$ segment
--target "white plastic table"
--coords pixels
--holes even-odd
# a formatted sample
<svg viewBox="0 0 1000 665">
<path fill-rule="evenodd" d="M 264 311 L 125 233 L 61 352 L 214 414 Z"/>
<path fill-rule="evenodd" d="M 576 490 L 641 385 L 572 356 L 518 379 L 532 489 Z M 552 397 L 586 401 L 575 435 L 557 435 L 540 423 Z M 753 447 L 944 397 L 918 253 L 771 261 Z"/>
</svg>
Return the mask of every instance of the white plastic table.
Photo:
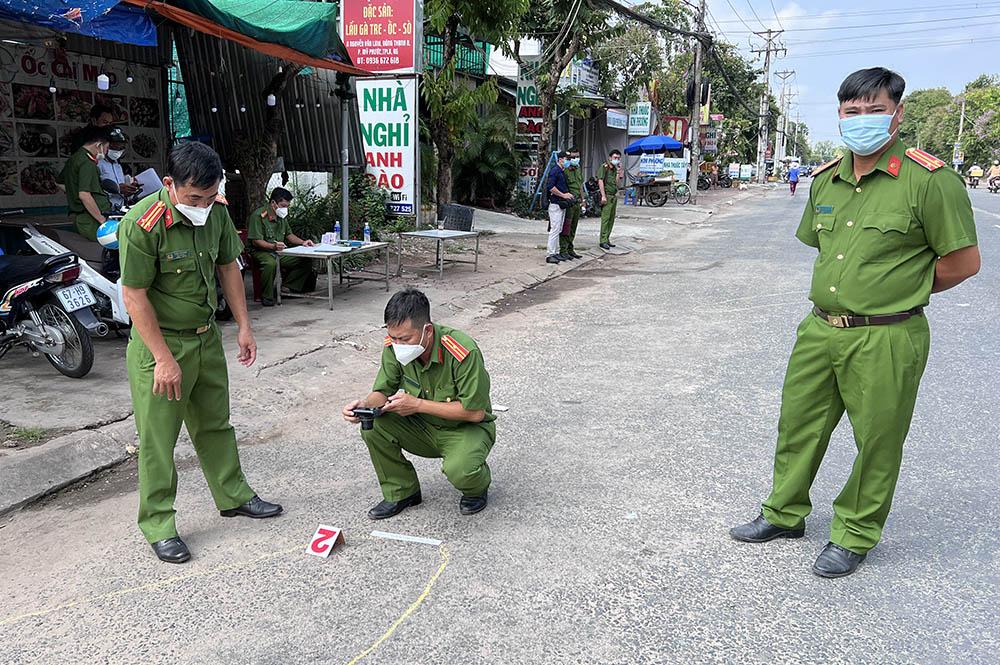
<svg viewBox="0 0 1000 665">
<path fill-rule="evenodd" d="M 326 262 L 327 268 L 329 310 L 333 309 L 334 292 L 333 267 L 334 263 L 338 263 L 339 283 L 343 284 L 345 280 L 343 265 L 345 257 L 371 252 L 384 251 L 385 255 L 385 265 L 384 274 L 363 270 L 346 276 L 348 288 L 352 282 L 373 281 L 384 282 L 386 291 L 390 289 L 390 243 L 384 242 L 375 242 L 355 247 L 339 245 L 328 245 L 320 244 L 313 247 L 306 247 L 302 246 L 290 247 L 278 253 L 282 256 L 292 256 L 322 260 Z"/>
<path fill-rule="evenodd" d="M 480 242 L 480 231 L 463 231 L 434 229 L 417 231 L 399 233 L 397 253 L 397 275 L 401 274 L 402 266 L 403 237 L 435 240 L 437 244 L 436 262 L 434 266 L 439 270 L 439 277 L 443 275 L 443 267 L 446 262 L 456 264 L 462 263 L 474 265 L 474 272 L 478 272 L 478 262 Z M 455 259 L 445 259 L 443 246 L 446 241 L 463 239 L 476 238 L 474 261 Z"/>
</svg>

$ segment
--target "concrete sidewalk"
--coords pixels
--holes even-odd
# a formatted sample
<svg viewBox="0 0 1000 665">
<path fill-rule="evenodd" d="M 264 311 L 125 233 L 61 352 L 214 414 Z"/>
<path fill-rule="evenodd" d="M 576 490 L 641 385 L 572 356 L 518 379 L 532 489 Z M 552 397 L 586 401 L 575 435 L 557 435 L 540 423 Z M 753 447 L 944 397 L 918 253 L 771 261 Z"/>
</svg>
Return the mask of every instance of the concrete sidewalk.
<svg viewBox="0 0 1000 665">
<path fill-rule="evenodd" d="M 43 359 L 14 351 L 2 360 L 3 400 L 0 417 L 9 435 L 0 450 L 0 516 L 106 468 L 122 463 L 138 449 L 124 360 L 126 338 L 95 340 L 95 364 L 90 376 L 78 381 L 61 376 Z M 229 355 L 233 421 L 241 442 L 264 442 L 277 436 L 287 412 L 310 402 L 335 406 L 360 383 L 370 381 L 382 335 L 382 312 L 388 295 L 378 283 L 370 282 L 336 292 L 334 310 L 328 310 L 326 300 L 287 298 L 281 307 L 265 309 L 254 303 L 250 311 L 259 350 L 257 365 L 247 370 L 235 362 L 235 325 L 222 323 L 224 345 Z M 402 277 L 392 277 L 390 291 L 410 285 L 425 290 L 433 305 L 435 318 L 461 328 L 492 312 L 497 301 L 543 283 L 590 262 L 610 260 L 596 245 L 600 219 L 584 218 L 577 235 L 577 249 L 585 259 L 556 265 L 545 264 L 546 221 L 527 220 L 494 211 L 476 210 L 475 227 L 487 233 L 482 237 L 478 273 L 465 265 L 445 268 L 443 279 L 433 270 L 404 270 Z M 612 255 L 638 250 L 647 240 L 669 237 L 671 225 L 696 225 L 717 210 L 755 194 L 755 190 L 702 192 L 702 204 L 656 208 L 619 207 Z M 433 264 L 434 243 L 408 243 L 402 264 Z M 310 377 L 329 383 L 331 375 L 337 377 L 337 395 L 318 394 L 310 387 Z M 195 456 L 184 432 L 176 453 L 181 459 Z M 472 245 L 448 244 L 447 253 L 472 254 Z M 319 291 L 325 293 L 325 277 L 320 278 Z M 396 271 L 395 247 L 390 267 Z M 20 436 L 37 440 L 29 446 Z"/>
</svg>

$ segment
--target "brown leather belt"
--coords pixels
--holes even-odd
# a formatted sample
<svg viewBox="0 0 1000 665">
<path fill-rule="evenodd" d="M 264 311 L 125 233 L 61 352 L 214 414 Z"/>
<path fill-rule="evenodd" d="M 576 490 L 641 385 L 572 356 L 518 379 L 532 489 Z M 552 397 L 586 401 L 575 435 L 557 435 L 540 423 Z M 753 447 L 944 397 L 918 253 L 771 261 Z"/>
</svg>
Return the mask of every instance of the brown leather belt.
<svg viewBox="0 0 1000 665">
<path fill-rule="evenodd" d="M 817 307 L 813 307 L 813 314 L 824 320 L 830 325 L 837 328 L 848 328 L 875 325 L 883 325 L 905 321 L 911 317 L 923 315 L 923 307 L 918 307 L 906 312 L 892 314 L 867 316 L 861 315 L 832 315 Z"/>
<path fill-rule="evenodd" d="M 211 330 L 211 324 L 207 324 L 193 329 L 169 329 L 161 328 L 162 331 L 175 334 L 190 335 L 201 335 Z"/>
</svg>

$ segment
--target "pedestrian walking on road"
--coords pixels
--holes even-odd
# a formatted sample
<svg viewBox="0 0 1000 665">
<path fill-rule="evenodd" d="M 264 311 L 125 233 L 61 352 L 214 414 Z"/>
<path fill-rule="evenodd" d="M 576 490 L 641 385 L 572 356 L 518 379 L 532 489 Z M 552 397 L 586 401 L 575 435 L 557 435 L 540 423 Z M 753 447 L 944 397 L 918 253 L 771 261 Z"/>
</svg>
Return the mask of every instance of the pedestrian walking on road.
<svg viewBox="0 0 1000 665">
<path fill-rule="evenodd" d="M 567 209 L 560 237 L 560 256 L 565 259 L 582 259 L 582 255 L 576 253 L 574 244 L 582 209 L 582 205 L 586 198 L 580 151 L 574 147 L 568 151 L 567 164 L 565 170 L 566 180 L 571 193 L 576 199 L 574 205 Z"/>
<path fill-rule="evenodd" d="M 468 516 L 486 508 L 491 475 L 486 459 L 495 442 L 496 433 L 490 398 L 490 378 L 481 352 L 472 338 L 460 331 L 431 322 L 429 300 L 417 289 L 406 289 L 395 294 L 385 308 L 384 319 L 388 334 L 381 357 L 381 366 L 370 394 L 345 406 L 342 415 L 349 423 L 359 423 L 354 410 L 361 408 L 377 408 L 382 411 L 372 422 L 372 428 L 360 431 L 370 454 L 384 499 L 367 513 L 374 520 L 389 518 L 422 501 L 418 477 L 403 451 L 422 457 L 442 459 L 441 471 L 462 496 L 459 502 L 460 513 Z"/>
<path fill-rule="evenodd" d="M 815 169 L 808 202 L 796 235 L 804 243 L 818 249 L 810 293 L 813 309 L 800 324 L 784 381 L 771 495 L 763 502 L 761 516 L 729 531 L 736 540 L 758 543 L 780 538 L 801 538 L 811 506 L 809 492 L 832 435 L 845 410 L 853 427 L 857 454 L 848 482 L 835 500 L 829 541 L 811 568 L 821 577 L 841 577 L 852 574 L 881 537 L 893 497 L 919 385 L 929 353 L 930 335 L 924 312 L 932 294 L 951 289 L 979 271 L 980 257 L 971 205 L 961 176 L 935 157 L 917 149 L 905 149 L 898 141 L 905 81 L 896 73 L 880 67 L 851 73 L 838 89 L 840 129 L 849 154 Z"/>
<path fill-rule="evenodd" d="M 616 149 L 609 152 L 609 159 L 601 165 L 597 172 L 596 176 L 600 190 L 602 207 L 601 214 L 600 247 L 607 250 L 616 246 L 609 241 L 614 226 L 617 206 L 617 193 L 623 182 L 623 174 L 621 164 L 621 152 Z"/>
<path fill-rule="evenodd" d="M 574 205 L 575 198 L 571 192 L 567 180 L 565 170 L 568 160 L 568 152 L 558 152 L 557 161 L 549 173 L 546 185 L 546 190 L 549 196 L 548 216 L 549 220 L 546 263 L 557 264 L 570 258 L 560 254 L 560 238 L 568 209 Z"/>
<path fill-rule="evenodd" d="M 216 505 L 222 516 L 271 517 L 282 513 L 282 506 L 262 501 L 249 486 L 241 469 L 234 430 L 230 422 L 230 400 L 227 367 L 220 332 L 214 320 L 217 305 L 216 270 L 238 326 L 239 362 L 248 367 L 255 362 L 257 350 L 246 307 L 243 279 L 235 260 L 244 249 L 218 189 L 224 174 L 219 156 L 203 143 L 187 142 L 171 150 L 161 191 L 146 197 L 128 212 L 119 226 L 121 280 L 127 310 L 133 322 L 127 353 L 128 376 L 139 439 L 139 527 L 157 555 L 163 562 L 184 563 L 191 555 L 176 529 L 174 503 L 178 481 L 173 452 L 182 423 L 186 426 Z"/>
<path fill-rule="evenodd" d="M 800 176 L 800 169 L 799 164 L 793 162 L 788 172 L 788 180 L 790 188 L 790 195 L 794 197 Z"/>
</svg>

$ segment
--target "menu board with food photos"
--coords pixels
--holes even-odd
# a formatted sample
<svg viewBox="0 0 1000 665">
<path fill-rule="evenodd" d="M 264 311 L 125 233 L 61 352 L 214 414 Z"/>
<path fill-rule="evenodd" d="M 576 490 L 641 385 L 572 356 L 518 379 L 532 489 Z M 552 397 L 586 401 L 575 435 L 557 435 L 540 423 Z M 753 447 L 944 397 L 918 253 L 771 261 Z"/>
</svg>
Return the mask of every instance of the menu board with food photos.
<svg viewBox="0 0 1000 665">
<path fill-rule="evenodd" d="M 121 128 L 128 142 L 122 161 L 124 171 L 135 175 L 151 167 L 162 173 L 167 149 L 167 123 L 162 96 L 161 69 L 79 54 L 41 46 L 0 43 L 0 97 L 0 209 L 64 206 L 66 202 L 65 194 L 57 186 L 56 179 L 72 150 L 75 134 L 87 123 L 94 104 L 103 104 L 113 109 L 115 125 Z M 103 71 L 110 78 L 110 90 L 99 91 L 96 79 Z"/>
</svg>

